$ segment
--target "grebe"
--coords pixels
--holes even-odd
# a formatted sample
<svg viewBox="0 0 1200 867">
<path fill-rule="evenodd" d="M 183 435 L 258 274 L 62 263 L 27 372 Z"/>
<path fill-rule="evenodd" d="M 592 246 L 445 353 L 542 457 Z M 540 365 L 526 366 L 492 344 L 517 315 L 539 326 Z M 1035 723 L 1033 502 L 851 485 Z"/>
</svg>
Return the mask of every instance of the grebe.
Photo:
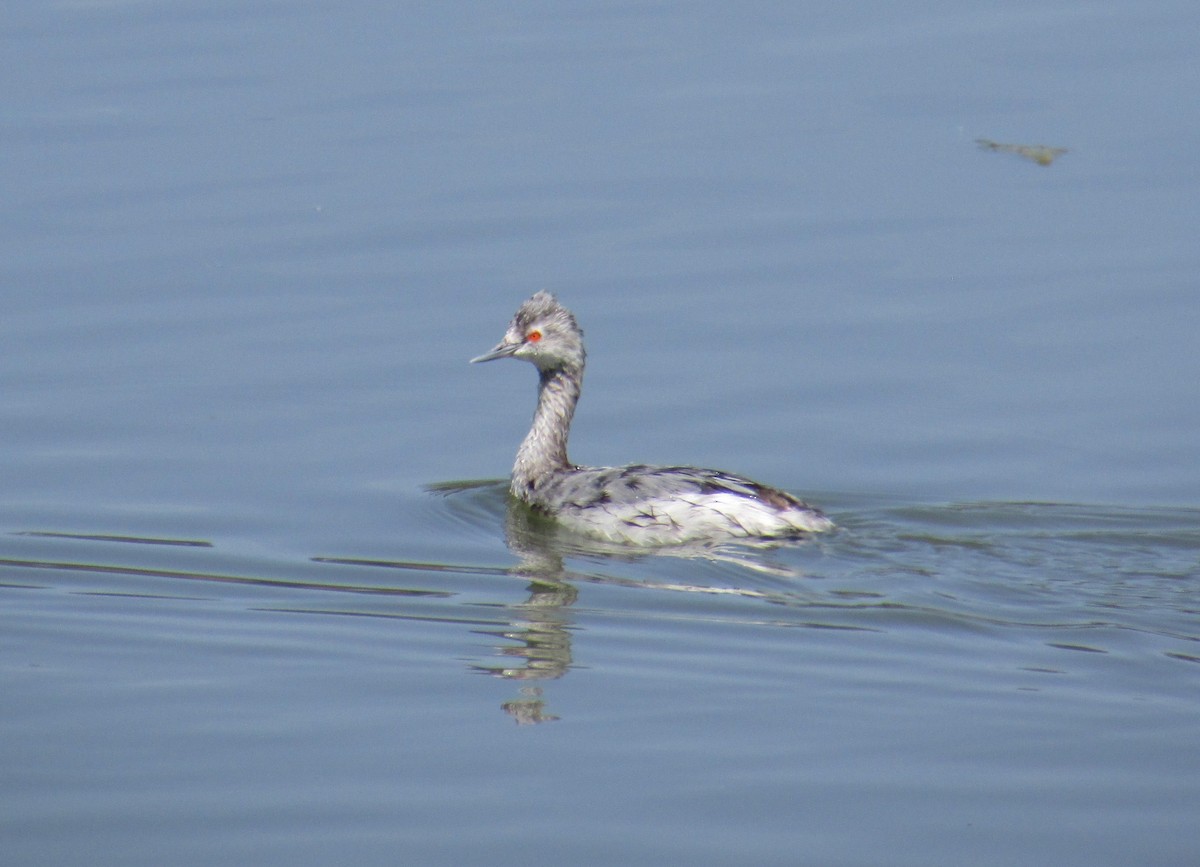
<svg viewBox="0 0 1200 867">
<path fill-rule="evenodd" d="M 581 331 L 572 313 L 547 292 L 538 292 L 520 306 L 500 343 L 492 351 L 471 360 L 473 364 L 503 358 L 527 359 L 539 370 L 538 403 L 530 430 L 518 449 L 510 483 L 512 495 L 575 530 L 607 540 L 642 545 L 665 545 L 708 540 L 783 538 L 830 530 L 834 525 L 822 512 L 785 492 L 739 476 L 716 470 L 675 466 L 582 467 L 571 464 L 566 454 L 569 429 L 580 394 L 586 356 Z"/>
</svg>

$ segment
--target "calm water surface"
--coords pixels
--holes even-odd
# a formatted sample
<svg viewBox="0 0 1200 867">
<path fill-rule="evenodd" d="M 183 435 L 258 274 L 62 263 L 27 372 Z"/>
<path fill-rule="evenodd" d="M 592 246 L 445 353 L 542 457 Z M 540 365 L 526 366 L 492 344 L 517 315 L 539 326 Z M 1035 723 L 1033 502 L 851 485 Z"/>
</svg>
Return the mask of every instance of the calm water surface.
<svg viewBox="0 0 1200 867">
<path fill-rule="evenodd" d="M 410 6 L 116 2 L 28 5 L 0 24 L 7 89 L 0 107 L 0 301 L 0 626 L 0 850 L 11 864 L 572 864 L 1192 864 L 1200 841 L 1200 354 L 1197 137 L 1196 10 L 1184 3 L 857 6 L 830 12 L 788 4 Z M 588 331 L 590 367 L 571 452 L 586 463 L 684 462 L 729 468 L 791 489 L 828 509 L 840 530 L 802 545 L 642 554 L 568 539 L 505 500 L 503 477 L 533 409 L 534 375 L 525 365 L 467 366 L 496 342 L 518 302 L 539 287 L 556 291 Z M 1048 167 L 974 140 L 1068 148 Z"/>
</svg>

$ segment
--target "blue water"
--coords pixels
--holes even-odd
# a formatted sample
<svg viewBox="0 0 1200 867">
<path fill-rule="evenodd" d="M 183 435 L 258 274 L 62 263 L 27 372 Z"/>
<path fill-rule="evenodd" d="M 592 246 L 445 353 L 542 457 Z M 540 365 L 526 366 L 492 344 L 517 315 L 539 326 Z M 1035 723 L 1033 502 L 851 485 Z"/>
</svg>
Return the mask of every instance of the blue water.
<svg viewBox="0 0 1200 867">
<path fill-rule="evenodd" d="M 0 850 L 9 864 L 424 863 L 1191 864 L 1200 845 L 1200 383 L 1197 118 L 1196 10 L 1181 2 L 837 7 L 619 4 L 206 4 L 185 2 L 25 4 L 1 23 L 0 316 Z M 571 445 L 575 461 L 690 463 L 734 470 L 792 490 L 828 510 L 841 529 L 795 547 L 647 555 L 567 541 L 506 504 L 503 480 L 533 408 L 535 375 L 524 364 L 466 365 L 496 343 L 518 302 L 543 287 L 574 309 L 587 333 L 590 367 Z M 976 139 L 1068 149 L 1049 166 L 977 146 Z"/>
</svg>

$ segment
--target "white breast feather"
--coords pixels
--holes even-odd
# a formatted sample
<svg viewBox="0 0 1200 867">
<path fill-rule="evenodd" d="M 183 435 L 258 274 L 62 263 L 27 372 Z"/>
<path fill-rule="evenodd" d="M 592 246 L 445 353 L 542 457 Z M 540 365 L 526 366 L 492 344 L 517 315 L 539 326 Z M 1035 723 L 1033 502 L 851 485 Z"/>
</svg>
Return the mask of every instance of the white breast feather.
<svg viewBox="0 0 1200 867">
<path fill-rule="evenodd" d="M 715 492 L 677 495 L 671 498 L 650 500 L 634 504 L 609 504 L 593 506 L 573 514 L 563 513 L 560 517 L 580 530 L 616 541 L 628 541 L 643 544 L 667 544 L 709 536 L 740 536 L 753 537 L 782 535 L 792 531 L 823 531 L 832 525 L 824 516 L 797 510 L 781 511 L 751 498 L 732 493 Z"/>
</svg>

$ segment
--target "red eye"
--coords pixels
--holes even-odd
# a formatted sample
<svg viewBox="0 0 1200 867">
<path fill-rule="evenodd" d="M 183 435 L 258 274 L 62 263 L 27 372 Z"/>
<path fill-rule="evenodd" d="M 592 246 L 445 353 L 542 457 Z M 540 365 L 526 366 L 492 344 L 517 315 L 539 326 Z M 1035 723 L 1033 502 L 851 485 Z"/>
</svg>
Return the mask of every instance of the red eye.
<svg viewBox="0 0 1200 867">
<path fill-rule="evenodd" d="M 542 339 L 542 335 L 540 331 L 536 330 L 529 332 L 526 336 L 526 342 L 532 343 L 536 343 Z"/>
</svg>

